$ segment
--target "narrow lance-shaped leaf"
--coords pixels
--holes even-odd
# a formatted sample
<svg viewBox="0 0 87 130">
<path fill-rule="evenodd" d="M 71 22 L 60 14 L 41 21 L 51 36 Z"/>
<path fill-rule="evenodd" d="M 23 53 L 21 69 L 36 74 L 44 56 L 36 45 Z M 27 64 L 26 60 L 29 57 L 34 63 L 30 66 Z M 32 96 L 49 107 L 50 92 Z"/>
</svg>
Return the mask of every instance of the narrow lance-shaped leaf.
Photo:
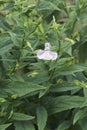
<svg viewBox="0 0 87 130">
<path fill-rule="evenodd" d="M 83 110 L 79 110 L 74 116 L 73 123 L 74 124 L 79 120 L 83 119 L 86 115 L 87 111 Z"/>
<path fill-rule="evenodd" d="M 47 116 L 47 112 L 45 108 L 41 106 L 39 106 L 36 111 L 37 116 L 37 120 L 38 130 L 44 130 L 45 126 L 46 126 Z"/>
<path fill-rule="evenodd" d="M 15 120 L 21 121 L 24 120 L 22 121 L 27 120 L 31 120 L 35 118 L 36 117 L 28 115 L 21 113 L 14 113 L 12 119 Z"/>
<path fill-rule="evenodd" d="M 16 81 L 11 83 L 10 83 L 8 88 L 7 88 L 4 90 L 11 94 L 15 94 L 19 97 L 23 96 L 27 94 L 29 94 L 36 91 L 41 90 L 46 88 L 40 85 L 29 82 L 22 82 Z"/>
<path fill-rule="evenodd" d="M 14 123 L 15 129 L 16 130 L 35 130 L 34 125 L 29 121 L 24 122 L 26 121 L 18 121 Z"/>
<path fill-rule="evenodd" d="M 81 106 L 85 100 L 85 98 L 84 97 L 76 96 L 71 96 L 65 95 L 67 96 L 60 96 L 55 98 L 51 97 L 46 97 L 43 99 L 43 103 L 44 103 L 49 113 L 50 114 L 51 114 L 63 111 L 68 110 L 74 108 L 79 108 L 79 106 Z"/>
<path fill-rule="evenodd" d="M 65 121 L 63 122 L 58 126 L 56 130 L 65 130 L 69 128 L 70 126 L 70 122 L 69 121 Z"/>
<path fill-rule="evenodd" d="M 8 128 L 11 124 L 12 123 L 8 124 L 4 124 L 0 125 L 0 130 L 6 130 L 6 128 Z"/>
</svg>

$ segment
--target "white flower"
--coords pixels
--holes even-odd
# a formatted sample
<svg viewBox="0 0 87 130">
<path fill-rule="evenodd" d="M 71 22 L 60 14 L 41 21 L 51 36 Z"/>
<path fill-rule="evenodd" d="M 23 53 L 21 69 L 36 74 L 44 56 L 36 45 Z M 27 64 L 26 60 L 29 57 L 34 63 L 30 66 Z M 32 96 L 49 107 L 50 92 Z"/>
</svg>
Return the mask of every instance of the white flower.
<svg viewBox="0 0 87 130">
<path fill-rule="evenodd" d="M 37 53 L 37 55 L 38 59 L 49 60 L 56 60 L 58 56 L 57 52 L 54 52 L 50 51 L 50 43 L 45 43 L 45 49 L 43 50 L 39 50 Z"/>
</svg>

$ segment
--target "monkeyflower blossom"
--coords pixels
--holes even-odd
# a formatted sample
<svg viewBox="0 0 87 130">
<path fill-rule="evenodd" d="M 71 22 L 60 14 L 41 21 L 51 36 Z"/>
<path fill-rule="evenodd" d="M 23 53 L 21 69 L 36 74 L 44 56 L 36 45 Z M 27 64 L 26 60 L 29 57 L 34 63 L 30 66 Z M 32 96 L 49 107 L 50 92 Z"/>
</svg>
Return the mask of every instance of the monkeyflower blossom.
<svg viewBox="0 0 87 130">
<path fill-rule="evenodd" d="M 37 55 L 38 59 L 49 60 L 55 60 L 59 57 L 58 56 L 57 52 L 54 52 L 50 50 L 50 43 L 45 43 L 45 47 L 44 50 L 39 50 L 37 53 Z"/>
</svg>

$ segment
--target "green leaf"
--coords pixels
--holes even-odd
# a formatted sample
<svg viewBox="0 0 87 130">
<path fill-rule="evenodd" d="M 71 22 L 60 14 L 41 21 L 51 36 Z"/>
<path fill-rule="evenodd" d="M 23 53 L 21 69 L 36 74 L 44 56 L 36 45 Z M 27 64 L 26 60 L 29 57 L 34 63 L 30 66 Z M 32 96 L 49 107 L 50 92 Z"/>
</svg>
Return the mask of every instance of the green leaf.
<svg viewBox="0 0 87 130">
<path fill-rule="evenodd" d="M 86 43 L 82 44 L 79 48 L 79 52 L 78 53 L 80 62 L 83 63 L 87 63 L 87 44 Z M 87 35 L 87 34 L 86 33 L 86 35 Z"/>
<path fill-rule="evenodd" d="M 43 103 L 44 101 L 45 106 L 47 109 L 49 113 L 49 114 L 53 114 L 59 112 L 60 112 L 74 108 L 79 108 L 79 106 L 81 106 L 85 100 L 85 98 L 84 97 L 76 96 L 69 96 L 65 95 L 67 96 L 61 96 L 53 98 L 54 97 L 48 97 L 44 98 Z"/>
<path fill-rule="evenodd" d="M 75 113 L 73 121 L 73 125 L 74 124 L 79 120 L 83 119 L 86 115 L 87 111 L 83 109 L 84 110 L 79 110 Z"/>
<path fill-rule="evenodd" d="M 14 3 L 10 3 L 5 7 L 4 6 L 3 11 L 6 11 L 10 10 L 14 7 Z"/>
<path fill-rule="evenodd" d="M 15 81 L 14 83 L 14 81 L 10 83 L 8 88 L 5 89 L 5 91 L 11 94 L 16 94 L 17 96 L 18 97 L 19 97 L 29 94 L 33 92 L 35 92 L 39 90 L 43 90 L 46 88 L 41 85 L 35 84 L 31 82 L 25 82 Z"/>
<path fill-rule="evenodd" d="M 61 41 L 61 45 L 60 52 L 63 53 L 65 52 L 66 53 L 70 55 L 71 57 L 72 55 L 72 46 L 75 42 L 73 40 L 66 37 L 65 40 L 66 41 Z"/>
<path fill-rule="evenodd" d="M 39 106 L 36 111 L 37 116 L 37 120 L 38 130 L 44 130 L 45 126 L 46 126 L 47 116 L 47 112 L 45 108 L 41 106 Z"/>
<path fill-rule="evenodd" d="M 52 92 L 56 92 L 54 93 L 60 92 L 64 92 L 73 90 L 82 89 L 80 87 L 76 86 L 72 83 L 67 83 L 63 82 L 61 83 L 54 86 L 56 87 L 53 87 L 49 90 Z"/>
<path fill-rule="evenodd" d="M 87 70 L 87 65 L 77 64 L 73 64 L 75 65 L 72 65 L 66 68 L 66 67 L 61 70 L 60 71 L 57 75 L 56 73 L 56 77 L 58 75 L 72 75 L 77 72 L 82 72 L 86 70 Z M 57 71 L 56 70 L 56 72 L 57 72 Z"/>
<path fill-rule="evenodd" d="M 39 94 L 39 98 L 41 98 L 43 96 L 49 91 L 50 87 L 49 85 L 45 90 L 41 90 Z"/>
<path fill-rule="evenodd" d="M 16 130 L 35 130 L 34 126 L 31 122 L 25 121 L 27 122 L 21 121 L 17 122 L 14 123 L 15 129 Z"/>
<path fill-rule="evenodd" d="M 61 123 L 56 130 L 67 130 L 70 126 L 70 121 L 65 121 Z"/>
<path fill-rule="evenodd" d="M 5 129 L 11 125 L 11 123 L 10 123 L 8 124 L 4 124 L 0 125 L 0 130 L 7 130 Z"/>
<path fill-rule="evenodd" d="M 23 121 L 22 120 L 24 121 L 25 120 L 28 121 L 26 120 L 31 120 L 35 118 L 35 117 L 21 113 L 17 113 L 15 112 L 12 117 L 13 120 Z"/>
<path fill-rule="evenodd" d="M 10 77 L 11 79 L 11 80 L 20 82 L 24 82 L 24 80 L 22 76 L 18 74 L 15 74 Z"/>
<path fill-rule="evenodd" d="M 21 35 L 13 33 L 14 32 L 9 32 L 10 36 L 12 41 L 15 46 L 21 46 L 22 44 L 22 42 L 23 38 L 22 40 L 23 36 L 21 33 Z"/>
<path fill-rule="evenodd" d="M 85 118 L 80 121 L 79 120 L 79 124 L 82 130 L 87 130 L 87 117 Z"/>
<path fill-rule="evenodd" d="M 0 48 L 0 55 L 2 55 L 7 52 L 8 52 L 8 50 L 12 48 L 12 46 L 14 45 L 10 44 L 6 46 L 5 46 L 2 48 Z"/>
<path fill-rule="evenodd" d="M 83 89 L 84 97 L 87 98 L 87 88 L 84 87 Z M 85 85 L 86 87 L 86 84 Z"/>
<path fill-rule="evenodd" d="M 13 46 L 13 44 L 11 44 L 11 41 L 9 36 L 7 35 L 9 34 L 2 34 L 0 38 L 0 55 L 2 55 L 10 50 Z"/>
<path fill-rule="evenodd" d="M 1 28 L 7 30 L 7 29 L 11 29 L 11 27 L 7 22 L 3 16 L 2 18 L 0 14 L 0 30 Z M 2 34 L 3 34 L 3 33 L 2 32 Z M 4 33 L 4 35 L 5 35 L 5 34 Z"/>
<path fill-rule="evenodd" d="M 45 1 L 41 1 L 38 6 L 38 9 L 41 10 L 46 10 L 44 11 L 49 10 L 56 10 L 60 11 L 60 9 L 56 6 L 57 5 L 52 2 L 48 1 L 43 0 Z"/>
<path fill-rule="evenodd" d="M 0 98 L 0 103 L 6 102 L 6 99 L 1 97 Z M 1 94 L 1 93 L 0 92 L 0 94 Z"/>
<path fill-rule="evenodd" d="M 66 68 L 67 65 L 71 63 L 73 64 L 73 57 L 69 57 L 67 58 L 61 58 L 56 61 L 50 63 L 50 70 L 54 69 L 55 68 L 59 69 L 60 70 L 62 68 Z"/>
</svg>

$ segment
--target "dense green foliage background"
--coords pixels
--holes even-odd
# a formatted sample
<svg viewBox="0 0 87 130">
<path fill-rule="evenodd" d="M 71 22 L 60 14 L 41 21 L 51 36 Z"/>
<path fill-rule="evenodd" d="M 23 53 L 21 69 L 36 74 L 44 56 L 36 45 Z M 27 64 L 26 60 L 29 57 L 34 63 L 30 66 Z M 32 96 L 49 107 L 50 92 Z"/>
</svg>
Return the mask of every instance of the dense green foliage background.
<svg viewBox="0 0 87 130">
<path fill-rule="evenodd" d="M 87 130 L 87 0 L 25 0 L 0 0 L 0 130 Z M 39 49 L 44 49 L 45 42 L 51 42 L 51 50 L 52 50 L 58 53 L 58 57 L 56 61 L 51 61 L 39 60 L 36 55 Z"/>
</svg>

